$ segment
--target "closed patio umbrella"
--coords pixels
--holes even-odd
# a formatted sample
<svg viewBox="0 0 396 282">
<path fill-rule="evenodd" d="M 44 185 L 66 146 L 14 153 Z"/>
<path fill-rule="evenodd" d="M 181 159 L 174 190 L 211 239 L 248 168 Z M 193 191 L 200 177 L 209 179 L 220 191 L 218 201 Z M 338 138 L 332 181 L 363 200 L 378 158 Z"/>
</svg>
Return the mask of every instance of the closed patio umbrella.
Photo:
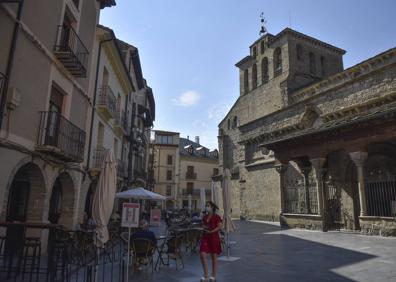
<svg viewBox="0 0 396 282">
<path fill-rule="evenodd" d="M 108 223 L 113 210 L 114 201 L 116 189 L 116 181 L 117 177 L 115 157 L 112 151 L 108 150 L 107 152 L 101 168 L 98 184 L 94 195 L 92 211 L 92 216 L 95 221 L 97 226 L 96 229 L 96 242 L 97 246 L 102 246 L 109 240 L 109 236 L 107 226 Z"/>
<path fill-rule="evenodd" d="M 223 207 L 224 213 L 223 215 L 224 229 L 226 233 L 227 237 L 227 256 L 228 260 L 230 258 L 229 253 L 230 246 L 229 245 L 229 233 L 235 230 L 235 227 L 231 219 L 231 195 L 229 187 L 229 183 L 231 176 L 229 169 L 225 169 L 223 173 L 222 191 L 223 199 Z"/>
<path fill-rule="evenodd" d="M 217 205 L 218 206 L 219 206 L 218 191 L 216 186 L 213 180 L 211 183 L 211 201 Z"/>
<path fill-rule="evenodd" d="M 201 188 L 200 191 L 200 204 L 201 212 L 205 211 L 206 199 L 206 197 L 205 188 Z"/>
</svg>

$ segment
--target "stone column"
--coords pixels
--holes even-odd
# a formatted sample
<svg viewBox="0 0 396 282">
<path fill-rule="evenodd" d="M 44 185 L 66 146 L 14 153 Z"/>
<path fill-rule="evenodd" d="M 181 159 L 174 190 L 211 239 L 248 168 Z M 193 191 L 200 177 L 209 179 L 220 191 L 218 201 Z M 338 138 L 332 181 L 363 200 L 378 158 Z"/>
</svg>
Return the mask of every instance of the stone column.
<svg viewBox="0 0 396 282">
<path fill-rule="evenodd" d="M 357 168 L 358 184 L 359 191 L 360 211 L 360 216 L 363 216 L 367 215 L 366 197 L 365 188 L 365 186 L 364 165 L 368 155 L 366 152 L 362 152 L 358 151 L 359 152 L 355 152 L 349 153 L 350 156 Z"/>
<path fill-rule="evenodd" d="M 324 204 L 325 196 L 323 188 L 323 165 L 327 159 L 323 158 L 317 158 L 315 159 L 310 159 L 310 161 L 315 171 L 316 183 L 317 191 L 318 211 L 318 215 L 324 216 Z"/>
<path fill-rule="evenodd" d="M 288 165 L 286 164 L 281 163 L 276 165 L 275 164 L 276 171 L 279 173 L 280 177 L 280 214 L 282 214 L 284 213 L 285 203 L 285 173 L 287 170 Z"/>
<path fill-rule="evenodd" d="M 310 198 L 309 191 L 309 174 L 312 168 L 308 166 L 303 166 L 299 164 L 300 169 L 304 176 L 305 197 L 306 207 L 306 212 L 307 214 L 311 214 Z"/>
</svg>

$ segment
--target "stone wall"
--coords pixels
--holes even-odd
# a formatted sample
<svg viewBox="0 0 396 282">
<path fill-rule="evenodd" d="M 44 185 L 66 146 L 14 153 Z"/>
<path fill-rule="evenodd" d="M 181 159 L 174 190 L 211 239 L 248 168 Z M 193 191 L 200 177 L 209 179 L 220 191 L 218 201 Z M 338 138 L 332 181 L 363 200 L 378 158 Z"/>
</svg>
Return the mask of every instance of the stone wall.
<svg viewBox="0 0 396 282">
<path fill-rule="evenodd" d="M 366 216 L 364 217 L 360 217 L 360 222 L 361 232 L 364 234 L 370 235 L 391 236 L 396 236 L 396 218 L 390 218 L 372 217 Z"/>
</svg>

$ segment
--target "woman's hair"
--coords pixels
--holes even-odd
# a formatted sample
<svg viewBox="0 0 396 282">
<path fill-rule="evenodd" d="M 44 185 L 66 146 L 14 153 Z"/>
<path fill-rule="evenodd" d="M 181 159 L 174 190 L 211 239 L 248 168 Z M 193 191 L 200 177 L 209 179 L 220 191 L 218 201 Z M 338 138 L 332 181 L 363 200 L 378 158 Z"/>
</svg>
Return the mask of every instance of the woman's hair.
<svg viewBox="0 0 396 282">
<path fill-rule="evenodd" d="M 213 213 L 217 213 L 215 212 L 219 209 L 215 203 L 211 201 L 207 201 L 206 204 L 206 205 L 209 204 L 212 208 Z"/>
</svg>

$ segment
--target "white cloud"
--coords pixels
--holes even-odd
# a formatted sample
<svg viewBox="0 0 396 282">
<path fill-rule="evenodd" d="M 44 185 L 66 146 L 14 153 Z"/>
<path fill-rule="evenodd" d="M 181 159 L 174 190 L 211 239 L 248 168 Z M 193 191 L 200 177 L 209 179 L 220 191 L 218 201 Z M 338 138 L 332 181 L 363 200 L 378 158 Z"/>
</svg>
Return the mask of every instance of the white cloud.
<svg viewBox="0 0 396 282">
<path fill-rule="evenodd" d="M 196 105 L 199 100 L 200 100 L 201 96 L 198 92 L 192 91 L 187 91 L 183 93 L 180 96 L 175 99 L 172 99 L 172 103 L 177 106 L 188 107 L 190 107 Z"/>
<path fill-rule="evenodd" d="M 223 119 L 230 109 L 231 107 L 231 105 L 227 104 L 216 104 L 218 105 L 214 105 L 209 109 L 208 114 L 208 118 L 209 120 L 213 120 L 217 122 L 219 122 Z"/>
</svg>

